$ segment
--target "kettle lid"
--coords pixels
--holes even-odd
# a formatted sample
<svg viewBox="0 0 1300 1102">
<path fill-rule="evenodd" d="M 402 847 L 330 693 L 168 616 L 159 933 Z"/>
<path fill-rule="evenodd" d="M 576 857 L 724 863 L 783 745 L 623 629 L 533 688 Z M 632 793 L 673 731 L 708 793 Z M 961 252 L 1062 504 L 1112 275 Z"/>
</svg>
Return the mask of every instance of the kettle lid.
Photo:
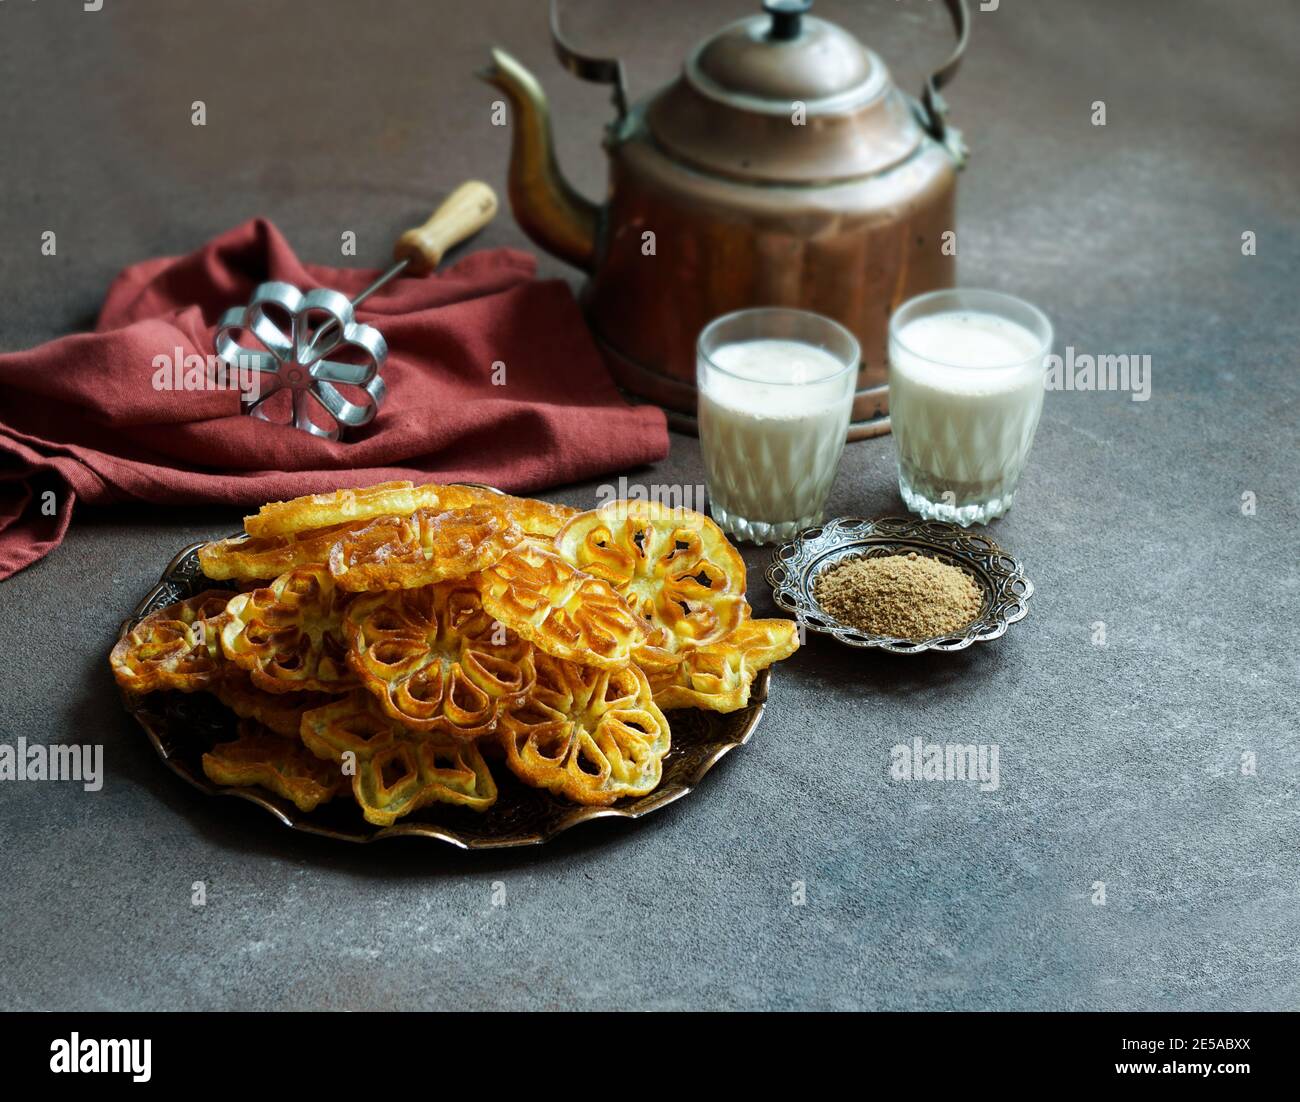
<svg viewBox="0 0 1300 1102">
<path fill-rule="evenodd" d="M 835 25 L 807 14 L 813 0 L 764 0 L 764 13 L 735 22 L 700 44 L 686 64 L 686 76 L 703 94 L 741 108 L 774 110 L 788 115 L 794 102 L 805 104 L 809 113 L 848 110 L 877 96 L 889 80 L 883 64 L 851 34 Z"/>
<path fill-rule="evenodd" d="M 660 147 L 672 157 L 703 172 L 746 182 L 773 184 L 827 183 L 878 174 L 907 159 L 925 138 L 907 99 L 897 88 L 882 60 L 845 30 L 808 14 L 813 0 L 764 0 L 764 12 L 732 24 L 695 47 L 680 78 L 654 97 L 646 109 L 646 122 Z"/>
</svg>

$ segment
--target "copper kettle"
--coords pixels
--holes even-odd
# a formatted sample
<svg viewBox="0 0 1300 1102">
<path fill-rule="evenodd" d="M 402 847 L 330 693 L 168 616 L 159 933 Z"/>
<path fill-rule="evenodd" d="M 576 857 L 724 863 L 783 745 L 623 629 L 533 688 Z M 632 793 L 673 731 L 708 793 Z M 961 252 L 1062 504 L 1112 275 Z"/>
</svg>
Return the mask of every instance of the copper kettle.
<svg viewBox="0 0 1300 1102">
<path fill-rule="evenodd" d="M 540 247 L 590 273 L 582 295 L 584 311 L 615 377 L 626 390 L 663 406 L 676 426 L 690 430 L 695 409 L 695 345 L 701 328 L 718 315 L 753 305 L 790 305 L 821 312 L 842 322 L 858 336 L 863 349 L 850 440 L 888 431 L 886 353 L 888 317 L 899 304 L 918 293 L 952 285 L 955 181 L 966 156 L 960 133 L 948 124 L 940 90 L 957 70 L 969 36 L 966 0 L 945 0 L 959 39 L 951 58 L 929 79 L 919 102 L 898 89 L 881 59 L 845 30 L 808 14 L 813 0 L 765 0 L 762 13 L 734 22 L 694 48 L 677 80 L 640 103 L 629 106 L 622 61 L 580 55 L 560 35 L 556 0 L 551 1 L 551 32 L 563 66 L 582 79 L 612 84 L 616 117 L 607 127 L 603 144 L 610 160 L 608 199 L 594 205 L 569 186 L 556 163 L 545 95 L 530 71 L 499 49 L 481 76 L 504 91 L 513 108 L 509 198 L 518 223 Z"/>
</svg>

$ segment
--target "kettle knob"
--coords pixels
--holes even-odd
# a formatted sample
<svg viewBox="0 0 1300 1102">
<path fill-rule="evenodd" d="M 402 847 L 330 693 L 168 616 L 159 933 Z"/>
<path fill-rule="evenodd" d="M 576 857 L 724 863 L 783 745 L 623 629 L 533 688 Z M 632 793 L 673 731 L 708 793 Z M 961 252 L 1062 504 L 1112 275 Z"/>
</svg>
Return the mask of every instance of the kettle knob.
<svg viewBox="0 0 1300 1102">
<path fill-rule="evenodd" d="M 773 18 L 767 37 L 772 40 L 781 41 L 788 41 L 798 37 L 801 32 L 802 17 L 812 8 L 813 0 L 763 0 L 763 10 Z"/>
</svg>

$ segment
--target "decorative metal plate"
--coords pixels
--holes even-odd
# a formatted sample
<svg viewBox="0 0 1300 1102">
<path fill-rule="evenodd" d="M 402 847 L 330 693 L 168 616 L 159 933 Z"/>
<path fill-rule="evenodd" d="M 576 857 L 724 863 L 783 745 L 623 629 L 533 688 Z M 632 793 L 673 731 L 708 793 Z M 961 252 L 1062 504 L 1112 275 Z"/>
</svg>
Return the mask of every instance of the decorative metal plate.
<svg viewBox="0 0 1300 1102">
<path fill-rule="evenodd" d="M 499 790 L 498 801 L 484 813 L 437 804 L 383 828 L 367 823 L 350 800 L 336 799 L 307 814 L 268 790 L 252 787 L 226 787 L 213 784 L 202 770 L 201 757 L 213 744 L 235 738 L 235 716 L 208 693 L 163 692 L 123 701 L 168 767 L 190 784 L 209 795 L 233 796 L 256 804 L 293 829 L 354 843 L 409 836 L 433 839 L 467 850 L 539 845 L 577 824 L 603 818 L 639 819 L 687 795 L 724 755 L 749 741 L 762 716 L 771 673 L 764 669 L 755 680 L 748 707 L 728 715 L 687 709 L 667 712 L 673 738 L 659 787 L 646 796 L 623 800 L 609 807 L 582 807 L 520 783 L 499 759 L 491 762 Z M 149 613 L 207 589 L 233 588 L 229 582 L 213 582 L 202 573 L 197 556 L 200 542 L 182 549 L 165 569 L 157 585 L 142 599 L 122 626 L 120 637 Z"/>
<path fill-rule="evenodd" d="M 907 517 L 869 519 L 845 517 L 808 529 L 776 549 L 766 572 L 776 603 L 812 631 L 831 635 L 845 645 L 909 654 L 930 650 L 954 651 L 1004 635 L 1009 625 L 1025 618 L 1034 586 L 1024 573 L 1023 564 L 1005 553 L 993 540 L 952 524 Z M 813 594 L 814 581 L 821 572 L 845 559 L 890 555 L 915 551 L 965 570 L 981 587 L 983 599 L 979 616 L 958 633 L 918 641 L 871 634 L 842 623 L 820 606 Z"/>
</svg>

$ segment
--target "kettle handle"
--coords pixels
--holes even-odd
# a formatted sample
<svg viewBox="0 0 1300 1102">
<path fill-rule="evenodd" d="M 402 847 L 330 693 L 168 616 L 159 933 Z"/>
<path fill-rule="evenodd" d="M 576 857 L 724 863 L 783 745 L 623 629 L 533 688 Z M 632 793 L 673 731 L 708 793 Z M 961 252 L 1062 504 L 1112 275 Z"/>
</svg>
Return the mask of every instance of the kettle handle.
<svg viewBox="0 0 1300 1102">
<path fill-rule="evenodd" d="M 581 53 L 571 47 L 561 33 L 559 21 L 559 0 L 550 0 L 550 31 L 555 52 L 562 66 L 575 76 L 588 82 L 610 84 L 614 86 L 613 101 L 618 113 L 618 121 L 622 121 L 628 115 L 628 99 L 625 72 L 621 59 L 595 57 Z"/>
<path fill-rule="evenodd" d="M 960 131 L 947 123 L 948 106 L 940 92 L 958 71 L 969 40 L 970 18 L 966 0 L 944 0 L 952 19 L 957 40 L 954 50 L 945 63 L 930 75 L 923 90 L 919 112 L 921 125 L 937 141 L 949 149 L 959 167 L 965 164 L 968 150 Z M 582 80 L 613 85 L 613 103 L 620 123 L 628 115 L 628 97 L 624 67 L 621 59 L 594 57 L 575 50 L 562 36 L 559 20 L 559 0 L 550 0 L 549 11 L 550 31 L 556 55 L 564 68 Z M 765 9 L 781 8 L 783 14 L 785 4 L 765 4 Z M 812 4 L 795 5 L 801 15 Z"/>
<path fill-rule="evenodd" d="M 928 78 L 921 99 L 921 123 L 925 130 L 936 140 L 948 148 L 960 167 L 967 160 L 968 150 L 960 131 L 948 124 L 947 118 L 948 106 L 940 91 L 957 73 L 969 41 L 970 31 L 970 19 L 966 0 L 944 0 L 952 19 L 957 39 L 956 46 L 946 62 Z"/>
</svg>

